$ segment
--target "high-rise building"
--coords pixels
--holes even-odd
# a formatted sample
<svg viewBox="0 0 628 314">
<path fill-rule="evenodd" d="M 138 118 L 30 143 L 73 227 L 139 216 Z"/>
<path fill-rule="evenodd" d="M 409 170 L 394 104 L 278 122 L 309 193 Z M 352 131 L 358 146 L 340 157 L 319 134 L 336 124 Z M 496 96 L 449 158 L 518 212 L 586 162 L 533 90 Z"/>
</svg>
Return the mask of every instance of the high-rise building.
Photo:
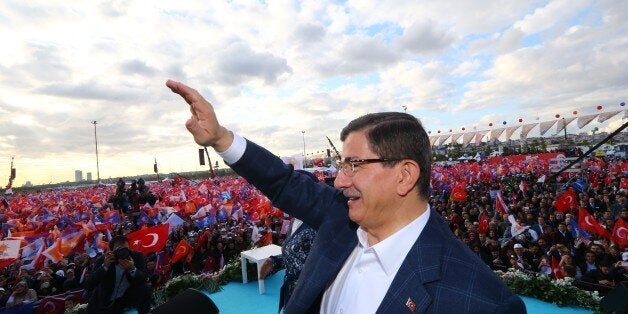
<svg viewBox="0 0 628 314">
<path fill-rule="evenodd" d="M 75 170 L 75 182 L 79 182 L 83 181 L 83 177 L 82 172 L 81 170 Z"/>
<path fill-rule="evenodd" d="M 88 181 L 92 181 L 92 174 L 91 172 L 87 172 L 86 175 L 86 180 Z"/>
</svg>

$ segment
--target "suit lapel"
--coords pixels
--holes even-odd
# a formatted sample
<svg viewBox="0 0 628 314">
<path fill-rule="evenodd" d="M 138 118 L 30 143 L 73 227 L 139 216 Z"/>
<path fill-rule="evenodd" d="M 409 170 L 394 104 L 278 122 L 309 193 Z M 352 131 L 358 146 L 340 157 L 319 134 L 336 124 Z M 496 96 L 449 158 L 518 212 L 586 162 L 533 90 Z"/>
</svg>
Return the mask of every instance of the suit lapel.
<svg viewBox="0 0 628 314">
<path fill-rule="evenodd" d="M 399 269 L 378 309 L 378 313 L 401 313 L 408 312 L 425 313 L 432 300 L 424 285 L 440 279 L 442 247 L 442 223 L 438 213 L 433 210 L 430 213 L 430 217 L 420 236 L 411 248 Z"/>
<path fill-rule="evenodd" d="M 318 230 L 317 237 L 308 256 L 301 273 L 294 291 L 287 305 L 287 313 L 302 313 L 320 305 L 312 304 L 320 297 L 335 278 L 346 260 L 357 244 L 357 238 L 356 234 L 357 224 L 337 221 L 336 221 L 324 225 Z"/>
</svg>

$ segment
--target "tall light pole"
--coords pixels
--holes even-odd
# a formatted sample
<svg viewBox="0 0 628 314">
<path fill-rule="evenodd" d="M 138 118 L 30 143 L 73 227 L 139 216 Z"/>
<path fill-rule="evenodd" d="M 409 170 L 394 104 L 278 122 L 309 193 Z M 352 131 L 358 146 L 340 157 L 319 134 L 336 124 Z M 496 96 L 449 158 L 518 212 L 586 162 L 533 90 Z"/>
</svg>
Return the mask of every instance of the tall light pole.
<svg viewBox="0 0 628 314">
<path fill-rule="evenodd" d="M 306 157 L 304 156 L 306 156 L 305 143 L 305 139 L 304 134 L 305 136 L 305 130 L 300 131 L 302 132 L 303 138 L 303 151 L 304 161 Z"/>
<path fill-rule="evenodd" d="M 405 114 L 407 111 L 407 106 L 406 105 L 402 105 L 402 107 L 404 111 Z"/>
<path fill-rule="evenodd" d="M 94 124 L 94 128 L 95 146 L 96 157 L 97 167 L 97 184 L 100 184 L 99 167 L 98 147 L 97 134 L 97 121 L 93 119 L 92 124 Z"/>
</svg>

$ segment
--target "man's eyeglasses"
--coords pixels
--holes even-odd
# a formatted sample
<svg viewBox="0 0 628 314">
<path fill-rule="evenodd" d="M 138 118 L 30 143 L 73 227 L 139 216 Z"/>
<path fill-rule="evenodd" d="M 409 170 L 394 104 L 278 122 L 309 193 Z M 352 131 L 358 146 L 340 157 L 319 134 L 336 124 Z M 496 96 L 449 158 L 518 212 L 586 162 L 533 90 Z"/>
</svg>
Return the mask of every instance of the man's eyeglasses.
<svg viewBox="0 0 628 314">
<path fill-rule="evenodd" d="M 342 173 L 352 178 L 356 171 L 358 166 L 365 164 L 383 162 L 394 162 L 403 160 L 401 159 L 396 159 L 378 158 L 376 159 L 353 159 L 347 160 L 341 161 L 343 160 L 337 160 L 335 165 L 339 172 L 344 172 Z"/>
</svg>

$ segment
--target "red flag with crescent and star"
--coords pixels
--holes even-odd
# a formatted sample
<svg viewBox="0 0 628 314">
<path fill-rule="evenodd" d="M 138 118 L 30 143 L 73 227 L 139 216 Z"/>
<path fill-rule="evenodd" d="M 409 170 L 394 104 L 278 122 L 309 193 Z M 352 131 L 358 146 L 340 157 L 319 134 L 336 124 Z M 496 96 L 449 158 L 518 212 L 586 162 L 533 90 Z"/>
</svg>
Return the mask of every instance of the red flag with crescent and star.
<svg viewBox="0 0 628 314">
<path fill-rule="evenodd" d="M 624 221 L 621 217 L 615 222 L 615 226 L 613 230 L 612 238 L 613 242 L 621 248 L 628 246 L 628 222 Z"/>
<path fill-rule="evenodd" d="M 65 300 L 62 298 L 48 296 L 41 300 L 36 313 L 39 314 L 63 314 L 65 311 Z"/>
<path fill-rule="evenodd" d="M 569 188 L 569 189 L 559 196 L 555 202 L 554 205 L 557 209 L 559 212 L 567 211 L 573 206 L 577 204 L 577 196 L 572 188 Z"/>
<path fill-rule="evenodd" d="M 478 232 L 484 234 L 486 234 L 488 231 L 489 227 L 488 218 L 486 212 L 482 212 L 482 213 L 480 216 L 478 228 Z"/>
<path fill-rule="evenodd" d="M 552 273 L 555 279 L 564 279 L 564 275 L 559 265 L 559 260 L 552 256 L 552 262 L 551 260 L 552 268 Z"/>
<path fill-rule="evenodd" d="M 578 224 L 581 228 L 586 231 L 594 233 L 609 239 L 611 238 L 611 234 L 591 215 L 589 213 L 586 209 L 580 207 L 579 212 Z"/>
<path fill-rule="evenodd" d="M 463 184 L 458 184 L 452 189 L 451 194 L 451 199 L 454 201 L 458 202 L 462 202 L 466 201 L 467 197 L 466 186 L 463 182 Z"/>
<path fill-rule="evenodd" d="M 172 255 L 171 263 L 175 263 L 179 261 L 181 259 L 187 256 L 192 250 L 192 248 L 187 241 L 183 239 L 178 244 L 175 249 L 173 256 Z"/>
<path fill-rule="evenodd" d="M 129 248 L 133 250 L 139 251 L 145 254 L 161 251 L 165 245 L 168 237 L 169 224 L 166 223 L 136 231 L 128 234 L 127 237 L 129 241 Z"/>
<path fill-rule="evenodd" d="M 502 215 L 505 214 L 509 213 L 509 209 L 507 205 L 505 203 L 503 199 L 501 193 L 501 189 L 499 192 L 495 194 L 495 209 L 501 213 Z"/>
</svg>

